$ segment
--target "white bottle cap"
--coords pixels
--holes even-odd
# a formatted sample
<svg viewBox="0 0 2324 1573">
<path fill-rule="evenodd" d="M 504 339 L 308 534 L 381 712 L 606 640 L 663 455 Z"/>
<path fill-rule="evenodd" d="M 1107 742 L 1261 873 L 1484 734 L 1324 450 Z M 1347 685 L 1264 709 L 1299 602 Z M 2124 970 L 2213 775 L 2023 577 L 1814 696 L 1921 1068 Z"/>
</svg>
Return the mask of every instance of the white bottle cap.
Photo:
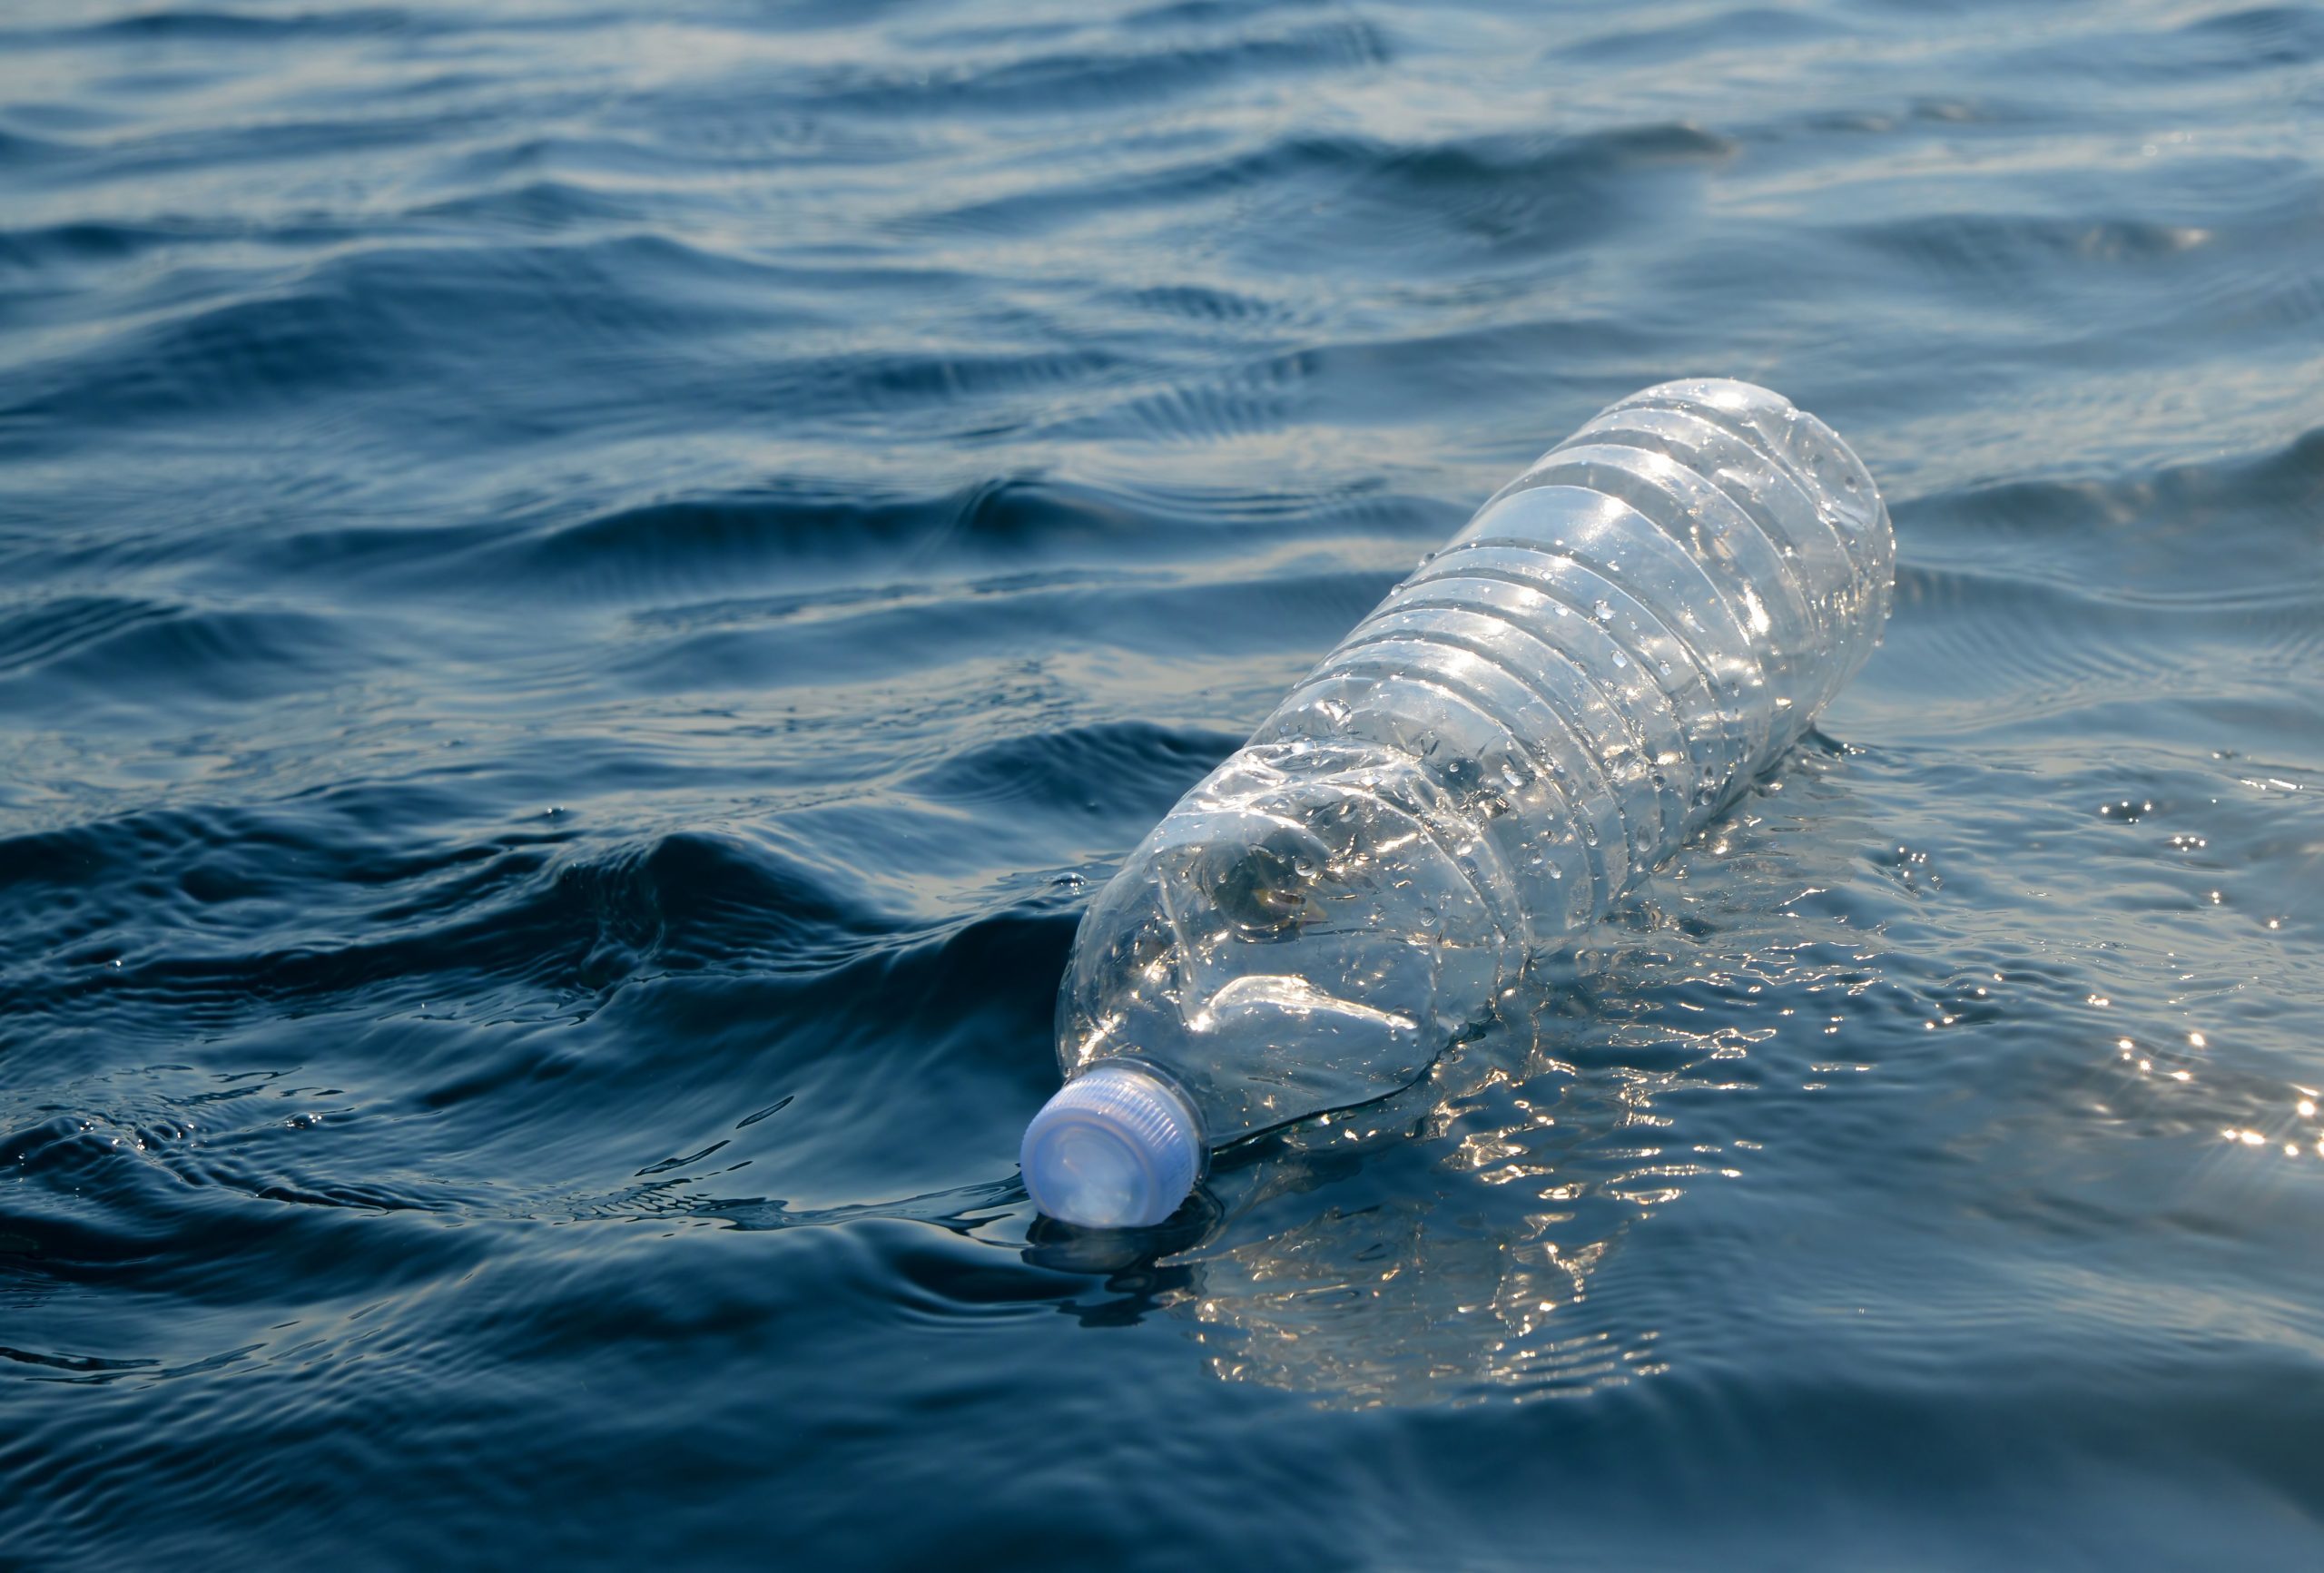
<svg viewBox="0 0 2324 1573">
<path fill-rule="evenodd" d="M 1029 1122 L 1020 1149 L 1020 1168 L 1029 1194 L 1042 1214 L 1085 1227 L 1134 1227 L 1157 1224 L 1170 1216 L 1193 1190 L 1206 1151 L 1198 1116 L 1181 1093 L 1160 1077 L 1135 1064 L 1102 1063 L 1064 1086 Z"/>
</svg>

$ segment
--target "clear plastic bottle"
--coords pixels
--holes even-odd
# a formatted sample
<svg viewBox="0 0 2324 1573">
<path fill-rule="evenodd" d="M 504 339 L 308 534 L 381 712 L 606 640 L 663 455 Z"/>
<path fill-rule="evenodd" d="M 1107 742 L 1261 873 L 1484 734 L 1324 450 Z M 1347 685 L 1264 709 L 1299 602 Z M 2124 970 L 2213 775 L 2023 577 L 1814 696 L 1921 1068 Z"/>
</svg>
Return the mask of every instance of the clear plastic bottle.
<svg viewBox="0 0 2324 1573">
<path fill-rule="evenodd" d="M 1059 996 L 1057 1049 L 1067 1083 L 1028 1126 L 1020 1156 L 1028 1191 L 1044 1213 L 1083 1225 L 1141 1225 L 1167 1218 L 1200 1179 L 1211 1146 L 1403 1087 L 1518 981 L 1532 955 L 1558 950 L 1780 758 L 1870 654 L 1893 598 L 1894 538 L 1886 509 L 1863 464 L 1827 426 L 1768 390 L 1737 381 L 1664 383 L 1610 406 L 1504 487 L 1347 635 L 1241 748 L 1188 792 L 1137 849 L 1085 913 Z"/>
</svg>

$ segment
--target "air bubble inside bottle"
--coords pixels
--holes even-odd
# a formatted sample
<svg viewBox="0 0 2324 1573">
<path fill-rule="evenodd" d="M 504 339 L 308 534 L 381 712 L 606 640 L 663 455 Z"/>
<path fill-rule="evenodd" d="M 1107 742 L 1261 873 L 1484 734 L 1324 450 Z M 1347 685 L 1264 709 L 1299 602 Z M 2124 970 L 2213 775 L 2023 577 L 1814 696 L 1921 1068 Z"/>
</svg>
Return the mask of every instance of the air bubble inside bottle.
<svg viewBox="0 0 2324 1573">
<path fill-rule="evenodd" d="M 1520 983 L 1532 959 L 1572 945 L 1620 897 L 1777 762 L 1876 647 L 1893 597 L 1894 537 L 1876 486 L 1854 454 L 1822 423 L 1769 391 L 1736 381 L 1665 383 L 1613 404 L 1492 496 L 1452 540 L 1427 556 L 1134 851 L 1086 911 L 1058 1002 L 1057 1050 L 1068 1086 L 1029 1127 L 1022 1154 L 1028 1188 L 1043 1210 L 1088 1224 L 1159 1223 L 1200 1175 L 1206 1150 L 1273 1126 L 1397 1091 Z M 1101 1067 L 1109 1079 L 1077 1094 L 1072 1084 Z"/>
</svg>

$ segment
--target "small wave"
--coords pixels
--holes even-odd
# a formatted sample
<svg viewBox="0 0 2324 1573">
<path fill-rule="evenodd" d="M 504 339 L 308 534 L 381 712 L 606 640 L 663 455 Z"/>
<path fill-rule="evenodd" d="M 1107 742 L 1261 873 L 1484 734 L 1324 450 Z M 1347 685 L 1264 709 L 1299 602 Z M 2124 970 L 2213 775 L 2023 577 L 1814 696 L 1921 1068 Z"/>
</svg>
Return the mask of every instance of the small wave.
<svg viewBox="0 0 2324 1573">
<path fill-rule="evenodd" d="M 448 1233 L 413 1246 L 420 1254 L 399 1266 L 348 1251 L 347 1224 L 364 1214 L 458 1212 L 475 1199 L 407 1174 L 368 1182 L 315 1174 L 311 1165 L 344 1159 L 364 1120 L 327 1090 L 273 1076 L 232 1076 L 164 1066 L 44 1085 L 28 1119 L 23 1093 L 0 1097 L 0 1162 L 12 1176 L 11 1196 L 0 1224 L 21 1246 L 10 1258 L 15 1273 L 86 1289 L 133 1282 L 157 1291 L 199 1296 L 218 1292 L 261 1255 L 318 1293 L 336 1293 L 472 1260 L 474 1249 Z M 318 1136 L 331 1122 L 344 1122 L 346 1132 Z"/>
<path fill-rule="evenodd" d="M 22 133 L 0 129 L 0 167 L 25 168 L 67 161 L 74 155 L 70 144 Z"/>
<path fill-rule="evenodd" d="M 1675 64 L 1704 54 L 1745 50 L 1787 49 L 1848 37 L 1852 30 L 1827 18 L 1793 10 L 1738 7 L 1690 17 L 1677 25 L 1630 28 L 1589 35 L 1556 46 L 1560 58 L 1589 63 Z"/>
<path fill-rule="evenodd" d="M 182 609 L 170 604 L 123 597 L 68 595 L 0 614 L 0 679 L 23 670 L 34 670 L 53 659 L 146 622 L 179 614 Z"/>
<path fill-rule="evenodd" d="M 1068 418 L 1050 428 L 1049 436 L 1100 439 L 1118 437 L 1145 442 L 1209 444 L 1278 430 L 1295 422 L 1314 403 L 1306 386 L 1319 358 L 1298 353 L 1200 382 L 1183 382 L 1157 391 L 1137 394 L 1106 408 Z"/>
<path fill-rule="evenodd" d="M 635 221 L 644 214 L 643 207 L 614 194 L 571 182 L 542 179 L 448 199 L 411 210 L 411 218 L 502 227 L 527 231 L 555 232 L 584 226 Z"/>
<path fill-rule="evenodd" d="M 133 423 L 184 423 L 205 429 L 239 417 L 313 415 L 319 404 L 432 425 L 425 406 L 380 409 L 372 402 L 385 386 L 409 389 L 413 378 L 462 389 L 464 398 L 513 374 L 512 355 L 531 378 L 629 359 L 640 345 L 665 346 L 673 335 L 733 330 L 744 319 L 773 327 L 802 320 L 767 300 L 768 274 L 752 263 L 660 237 L 617 237 L 566 245 L 371 246 L 325 260 L 285 291 L 253 275 L 215 301 L 99 339 L 90 348 L 44 362 L 0 418 L 47 431 L 52 445 Z M 801 379 L 847 375 L 846 369 L 809 364 L 783 374 Z M 508 418 L 526 432 L 539 417 L 509 411 Z"/>
<path fill-rule="evenodd" d="M 1128 11 L 1121 19 L 1122 25 L 1134 28 L 1165 30 L 1221 23 L 1243 23 L 1256 15 L 1282 11 L 1297 12 L 1325 8 L 1331 0 L 1166 0 Z"/>
<path fill-rule="evenodd" d="M 2311 5 L 2285 5 L 2248 7 L 2191 20 L 2175 28 L 2131 26 L 2081 32 L 2061 40 L 2046 41 L 1994 65 L 2006 75 L 2029 77 L 2044 70 L 2102 82 L 2140 84 L 2199 83 L 2206 79 L 2301 68 L 2324 57 L 2324 11 Z"/>
<path fill-rule="evenodd" d="M 1287 135 L 1224 160 L 1215 155 L 1068 186 L 1048 182 L 1034 189 L 912 218 L 906 227 L 1017 235 L 1069 230 L 1124 211 L 1178 208 L 1204 197 L 1232 197 L 1247 211 L 1236 231 L 1247 237 L 1251 261 L 1273 274 L 1292 256 L 1306 266 L 1332 269 L 1374 266 L 1400 252 L 1443 258 L 1471 255 L 1477 248 L 1542 255 L 1575 250 L 1602 239 L 1658 194 L 1634 183 L 1651 172 L 1700 168 L 1731 156 L 1735 143 L 1693 124 L 1673 122 L 1630 125 L 1561 137 L 1503 135 L 1406 143 L 1359 136 Z"/>
<path fill-rule="evenodd" d="M 310 37 L 346 37 L 399 31 L 412 25 L 411 14 L 396 9 L 355 7 L 342 10 L 271 16 L 247 13 L 186 9 L 149 11 L 92 25 L 84 32 L 92 39 L 160 39 L 217 43 L 271 44 Z"/>
<path fill-rule="evenodd" d="M 991 59 L 965 61 L 927 71 L 832 70 L 802 92 L 801 99 L 825 113 L 918 116 L 961 114 L 1057 116 L 1220 92 L 1245 79 L 1299 74 L 1367 70 L 1385 63 L 1392 55 L 1389 36 L 1374 25 L 1356 18 L 1335 18 L 1276 33 L 1246 32 L 1213 42 L 1183 41 L 1158 47 L 1069 50 L 1043 54 L 1018 51 Z"/>
<path fill-rule="evenodd" d="M 641 970 L 748 969 L 773 975 L 822 971 L 862 953 L 895 929 L 892 920 L 849 899 L 798 861 L 733 839 L 690 832 L 588 858 L 557 859 L 521 840 L 400 859 L 377 842 L 332 843 L 329 825 L 231 815 L 212 819 L 148 815 L 138 839 L 84 829 L 23 839 L 7 849 L 15 890 L 84 890 L 64 926 L 25 936 L 12 986 L 18 1013 L 84 1030 L 109 1021 L 115 1032 L 169 1045 L 190 1027 L 217 1033 L 299 1013 L 411 1011 L 429 999 L 465 998 L 472 1014 L 580 1015 Z M 336 865 L 349 883 L 301 909 L 284 908 L 282 897 L 314 889 L 320 865 Z M 102 941 L 133 932 L 133 945 Z"/>
<path fill-rule="evenodd" d="M 2324 60 L 2324 10 L 2313 5 L 2272 5 L 2253 7 L 2201 18 L 2183 25 L 2181 35 L 2221 48 L 2224 59 L 2255 69 L 2305 65 Z"/>
<path fill-rule="evenodd" d="M 0 708 L 23 715 L 86 713 L 96 694 L 104 705 L 136 710 L 191 703 L 231 703 L 312 689 L 348 671 L 365 642 L 341 620 L 280 610 L 192 609 L 94 598 L 50 607 L 46 614 L 0 624 L 0 639 L 14 646 L 14 660 L 0 659 Z"/>
<path fill-rule="evenodd" d="M 891 681 L 975 663 L 994 673 L 1022 669 L 1027 661 L 1098 648 L 1160 659 L 1187 658 L 1179 644 L 1189 622 L 1198 622 L 1207 635 L 1199 660 L 1213 666 L 1268 657 L 1310 660 L 1394 581 L 1393 572 L 1326 571 L 1271 575 L 1250 583 L 1199 580 L 1082 587 L 1040 585 L 941 605 L 880 603 L 803 623 L 790 620 L 700 629 L 633 646 L 608 658 L 607 668 L 639 693 L 667 693 L 753 688 L 768 692 Z M 994 656 L 992 641 L 1003 629 L 1015 630 L 1009 656 Z"/>
<path fill-rule="evenodd" d="M 0 418 L 39 422 L 53 431 L 171 417 L 216 416 L 227 408 L 276 406 L 379 380 L 389 363 L 382 347 L 398 336 L 394 319 L 357 296 L 331 292 L 241 301 L 202 310 L 178 321 L 46 369 L 30 396 L 0 411 Z"/>
<path fill-rule="evenodd" d="M 1921 268 L 1955 290 L 1980 293 L 2002 287 L 2021 290 L 2036 287 L 2071 293 L 2088 288 L 2083 275 L 2100 269 L 2157 267 L 2201 246 L 2207 237 L 2201 228 L 2118 219 L 2076 220 L 2029 215 L 1958 214 L 1889 221 L 1853 231 L 1856 242 Z"/>
<path fill-rule="evenodd" d="M 0 231 L 0 267 L 31 272 L 49 269 L 71 269 L 94 262 L 117 262 L 148 253 L 158 248 L 184 242 L 199 227 L 169 227 L 83 221 L 22 230 Z"/>
<path fill-rule="evenodd" d="M 1241 740 L 1236 734 L 1187 732 L 1134 723 L 1118 723 L 1030 735 L 971 749 L 901 784 L 927 798 L 962 807 L 1007 803 L 1014 812 L 1039 814 L 1070 811 L 1084 805 L 1094 791 L 1118 798 L 1126 786 L 1143 801 L 1120 809 L 1128 815 L 1159 818 L 1185 786 L 1233 751 Z"/>
<path fill-rule="evenodd" d="M 924 563 L 935 548 L 1031 543 L 1044 535 L 1072 536 L 1105 516 L 1113 506 L 1078 488 L 1057 488 L 1036 479 L 1010 477 L 931 495 L 882 496 L 860 487 L 820 486 L 802 479 L 756 493 L 659 501 L 547 527 L 513 549 L 520 559 L 486 575 L 586 596 L 643 602 L 717 588 L 775 572 L 794 573 L 802 564 L 837 565 L 870 559 Z"/>
<path fill-rule="evenodd" d="M 1083 584 L 1063 565 L 1098 558 L 1133 585 L 1132 564 L 1184 559 L 1264 531 L 1270 544 L 1400 524 L 1399 499 L 1364 496 L 1322 498 L 1154 487 L 1135 491 L 1009 474 L 940 492 L 902 494 L 803 478 L 760 491 L 671 499 L 616 509 L 584 520 L 543 524 L 521 539 L 441 565 L 445 587 L 478 581 L 567 598 L 646 606 L 722 591 L 712 603 L 763 620 L 812 605 L 827 608 L 880 605 L 911 597 L 921 577 L 945 579 L 945 594 L 984 595 L 1059 590 Z M 755 580 L 796 585 L 803 575 L 832 575 L 877 569 L 870 585 L 852 579 L 743 603 L 727 594 Z M 959 581 L 959 570 L 1000 562 L 1014 565 L 1007 576 Z"/>
<path fill-rule="evenodd" d="M 1289 313 L 1286 305 L 1242 291 L 1199 284 L 1182 283 L 1141 287 L 1128 291 L 1123 298 L 1129 306 L 1169 319 L 1181 319 L 1198 322 L 1234 324 L 1282 322 Z"/>
<path fill-rule="evenodd" d="M 2093 595 L 2181 600 L 2210 593 L 2234 605 L 2297 591 L 2313 575 L 2283 575 L 2285 524 L 2324 503 L 2324 428 L 2318 428 L 2270 450 L 2105 478 L 2035 477 L 1965 487 L 1899 505 L 1915 529 L 1957 550 L 1974 545 L 2005 558 L 2010 570 L 2087 584 Z"/>
</svg>

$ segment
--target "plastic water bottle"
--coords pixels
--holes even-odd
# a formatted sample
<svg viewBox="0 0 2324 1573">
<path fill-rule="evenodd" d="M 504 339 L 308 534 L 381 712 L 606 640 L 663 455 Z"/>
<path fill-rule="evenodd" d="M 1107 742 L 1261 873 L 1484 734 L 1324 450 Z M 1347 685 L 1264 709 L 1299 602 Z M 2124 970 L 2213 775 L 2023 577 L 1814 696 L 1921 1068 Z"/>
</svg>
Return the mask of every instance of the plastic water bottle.
<svg viewBox="0 0 2324 1573">
<path fill-rule="evenodd" d="M 1516 985 L 1532 956 L 1557 951 L 1777 762 L 1870 654 L 1893 599 L 1894 538 L 1885 506 L 1862 463 L 1825 424 L 1764 388 L 1730 380 L 1664 383 L 1614 404 L 1511 482 L 1352 631 L 1237 751 L 1188 792 L 1137 849 L 1085 913 L 1059 995 L 1056 1038 L 1066 1084 L 1028 1126 L 1020 1155 L 1025 1185 L 1041 1212 L 1085 1226 L 1145 1225 L 1167 1219 L 1202 1178 L 1210 1148 L 1285 1123 L 1382 1096 L 1407 1084 Z"/>
</svg>

